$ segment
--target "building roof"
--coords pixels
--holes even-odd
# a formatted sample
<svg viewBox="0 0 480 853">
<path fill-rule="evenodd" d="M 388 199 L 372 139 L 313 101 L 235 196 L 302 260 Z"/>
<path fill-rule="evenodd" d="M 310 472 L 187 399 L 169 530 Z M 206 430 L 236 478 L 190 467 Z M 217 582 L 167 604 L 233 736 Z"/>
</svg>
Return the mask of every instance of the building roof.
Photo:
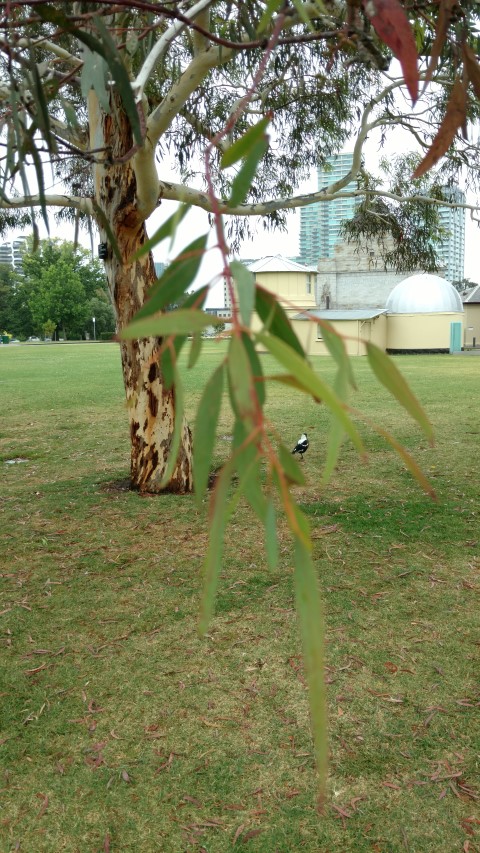
<svg viewBox="0 0 480 853">
<path fill-rule="evenodd" d="M 480 285 L 475 286 L 467 295 L 463 297 L 463 303 L 480 303 Z"/>
<path fill-rule="evenodd" d="M 402 314 L 463 312 L 462 300 L 457 290 L 445 279 L 440 276 L 427 273 L 422 273 L 409 276 L 394 287 L 387 300 L 386 307 L 388 313 Z"/>
<path fill-rule="evenodd" d="M 351 320 L 370 320 L 387 313 L 386 309 L 371 308 L 367 309 L 315 309 L 295 315 L 292 319 L 299 320 L 305 320 L 313 318 L 330 321 Z"/>
<path fill-rule="evenodd" d="M 252 273 L 271 272 L 306 272 L 315 273 L 318 271 L 316 266 L 309 266 L 303 265 L 280 255 L 271 255 L 248 262 L 248 268 Z"/>
</svg>

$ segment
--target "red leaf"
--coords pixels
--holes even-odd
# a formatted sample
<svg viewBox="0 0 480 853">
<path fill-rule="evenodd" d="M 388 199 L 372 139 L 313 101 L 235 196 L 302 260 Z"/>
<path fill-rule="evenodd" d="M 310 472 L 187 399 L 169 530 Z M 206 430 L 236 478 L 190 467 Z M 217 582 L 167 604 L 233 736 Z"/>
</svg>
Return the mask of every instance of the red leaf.
<svg viewBox="0 0 480 853">
<path fill-rule="evenodd" d="M 363 0 L 364 9 L 380 39 L 390 48 L 400 63 L 405 81 L 413 103 L 415 103 L 418 97 L 419 76 L 417 62 L 417 51 L 414 34 L 404 9 L 398 0 Z"/>
<path fill-rule="evenodd" d="M 434 42 L 432 46 L 429 65 L 426 73 L 424 89 L 432 78 L 445 43 L 448 27 L 452 14 L 452 10 L 457 4 L 457 0 L 440 0 L 438 16 Z"/>
<path fill-rule="evenodd" d="M 103 850 L 104 848 L 104 853 L 110 853 L 110 836 L 108 832 L 105 836 L 104 841 L 104 845 Z"/>
<path fill-rule="evenodd" d="M 466 120 L 467 101 L 465 88 L 461 79 L 458 76 L 453 86 L 444 118 L 429 150 L 413 174 L 414 179 L 420 177 L 436 164 L 441 157 L 446 153 L 451 144 L 458 129 L 463 125 Z"/>
<path fill-rule="evenodd" d="M 480 68 L 474 51 L 469 46 L 465 44 L 462 49 L 463 50 L 465 65 L 469 79 L 473 86 L 477 99 L 480 99 Z"/>
</svg>

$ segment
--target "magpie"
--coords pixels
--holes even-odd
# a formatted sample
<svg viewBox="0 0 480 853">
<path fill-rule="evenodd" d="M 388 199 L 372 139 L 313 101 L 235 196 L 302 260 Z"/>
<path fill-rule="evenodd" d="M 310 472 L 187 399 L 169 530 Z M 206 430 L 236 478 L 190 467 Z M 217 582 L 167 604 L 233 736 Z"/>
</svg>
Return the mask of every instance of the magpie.
<svg viewBox="0 0 480 853">
<path fill-rule="evenodd" d="M 302 433 L 297 443 L 292 451 L 293 454 L 298 453 L 303 460 L 303 455 L 307 450 L 309 446 L 309 442 L 306 433 Z"/>
</svg>

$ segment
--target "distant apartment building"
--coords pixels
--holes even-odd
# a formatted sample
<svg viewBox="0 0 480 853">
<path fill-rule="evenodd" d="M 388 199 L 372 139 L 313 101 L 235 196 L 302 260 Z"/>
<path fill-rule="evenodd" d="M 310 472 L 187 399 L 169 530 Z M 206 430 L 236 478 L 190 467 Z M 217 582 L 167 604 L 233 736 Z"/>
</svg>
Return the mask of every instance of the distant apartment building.
<svg viewBox="0 0 480 853">
<path fill-rule="evenodd" d="M 355 198 L 340 198 L 327 202 L 320 202 L 300 209 L 300 251 L 296 260 L 305 265 L 317 264 L 320 257 L 329 258 L 334 256 L 335 246 L 342 241 L 340 230 L 342 222 L 352 218 L 359 201 Z M 353 153 L 344 153 L 330 157 L 325 168 L 318 168 L 318 189 L 320 190 L 345 177 L 351 169 L 353 162 Z M 356 184 L 352 182 L 345 187 L 346 190 L 355 188 Z"/>
<path fill-rule="evenodd" d="M 440 223 L 446 233 L 437 251 L 441 266 L 445 268 L 444 273 L 446 278 L 449 282 L 462 281 L 464 277 L 465 233 L 465 208 L 439 207 L 439 214 Z M 465 204 L 465 193 L 457 187 L 446 187 L 443 192 L 450 201 L 459 204 Z"/>
<path fill-rule="evenodd" d="M 0 244 L 0 264 L 8 265 L 17 270 L 22 270 L 22 258 L 28 239 L 26 236 L 21 235 L 10 241 Z"/>
</svg>

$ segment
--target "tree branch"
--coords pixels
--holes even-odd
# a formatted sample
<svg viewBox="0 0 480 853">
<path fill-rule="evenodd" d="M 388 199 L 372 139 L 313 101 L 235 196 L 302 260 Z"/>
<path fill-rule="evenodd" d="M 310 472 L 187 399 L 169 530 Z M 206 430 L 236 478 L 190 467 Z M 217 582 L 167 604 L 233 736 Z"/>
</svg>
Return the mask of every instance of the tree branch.
<svg viewBox="0 0 480 853">
<path fill-rule="evenodd" d="M 43 205 L 63 208 L 68 207 L 79 211 L 88 215 L 93 215 L 94 211 L 91 199 L 65 195 L 48 195 L 41 199 L 39 195 L 31 195 L 8 199 L 0 198 L 0 209 L 8 210 L 37 207 L 41 207 Z"/>
<path fill-rule="evenodd" d="M 210 70 L 223 64 L 229 60 L 231 51 L 211 48 L 195 56 L 177 82 L 172 86 L 163 100 L 153 111 L 147 121 L 147 134 L 153 147 L 169 127 L 190 96 L 205 78 Z"/>
<path fill-rule="evenodd" d="M 175 21 L 159 39 L 150 52 L 132 85 L 133 90 L 138 101 L 143 95 L 144 89 L 156 66 L 161 60 L 174 40 L 187 26 L 187 21 Z M 198 3 L 185 13 L 185 17 L 192 21 L 212 4 L 213 0 L 199 0 Z"/>
<path fill-rule="evenodd" d="M 26 39 L 22 38 L 15 43 L 15 47 L 25 48 L 39 47 L 52 53 L 59 58 L 80 68 L 83 63 L 80 59 L 59 45 L 45 38 L 39 38 L 30 42 Z"/>
<path fill-rule="evenodd" d="M 328 202 L 338 199 L 370 197 L 388 198 L 399 203 L 419 202 L 433 204 L 440 207 L 459 208 L 475 212 L 480 210 L 480 204 L 455 203 L 429 196 L 415 194 L 404 196 L 384 190 L 359 189 L 345 192 L 331 189 L 342 182 L 338 181 L 330 187 L 311 193 L 303 194 L 285 199 L 274 199 L 263 202 L 230 206 L 223 199 L 216 199 L 220 212 L 225 215 L 240 216 L 264 216 L 279 210 L 290 210 L 320 202 Z M 160 181 L 160 188 L 159 203 L 164 199 L 187 203 L 205 210 L 210 213 L 213 211 L 213 204 L 207 193 L 181 184 Z"/>
</svg>

